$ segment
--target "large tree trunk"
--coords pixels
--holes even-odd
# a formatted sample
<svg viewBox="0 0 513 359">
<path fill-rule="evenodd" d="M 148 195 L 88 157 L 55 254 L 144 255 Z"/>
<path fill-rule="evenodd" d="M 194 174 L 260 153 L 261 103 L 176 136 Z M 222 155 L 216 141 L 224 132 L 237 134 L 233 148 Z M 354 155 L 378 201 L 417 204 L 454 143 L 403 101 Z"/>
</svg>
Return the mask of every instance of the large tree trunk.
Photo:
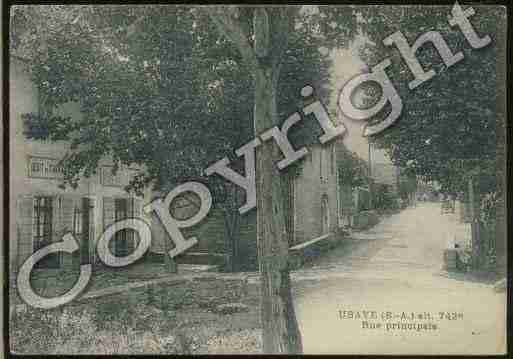
<svg viewBox="0 0 513 359">
<path fill-rule="evenodd" d="M 256 148 L 257 243 L 261 281 L 261 319 L 263 327 L 263 353 L 302 353 L 302 345 L 292 301 L 288 263 L 288 243 L 286 230 L 282 188 L 279 170 L 275 163 L 281 155 L 277 146 L 267 143 Z M 288 37 L 294 27 L 294 20 L 299 7 L 256 7 L 253 12 L 253 45 L 249 40 L 245 25 L 240 20 L 241 13 L 237 7 L 222 7 L 216 6 L 204 8 L 217 27 L 219 31 L 236 45 L 254 79 L 255 89 L 254 125 L 256 138 L 266 130 L 278 125 L 277 104 L 277 85 L 281 61 L 287 47 Z"/>
<path fill-rule="evenodd" d="M 278 147 L 270 144 L 258 146 L 256 156 L 256 186 L 257 208 L 257 241 L 261 282 L 261 319 L 263 327 L 263 347 L 264 353 L 302 353 L 302 347 L 301 338 L 296 319 L 292 300 L 288 262 L 288 242 L 285 224 L 285 217 L 283 205 L 283 194 L 279 170 L 275 163 L 280 156 Z M 277 107 L 277 81 L 278 71 L 274 71 L 271 67 L 261 66 L 255 73 L 255 94 L 254 123 L 256 135 L 278 124 Z"/>
</svg>

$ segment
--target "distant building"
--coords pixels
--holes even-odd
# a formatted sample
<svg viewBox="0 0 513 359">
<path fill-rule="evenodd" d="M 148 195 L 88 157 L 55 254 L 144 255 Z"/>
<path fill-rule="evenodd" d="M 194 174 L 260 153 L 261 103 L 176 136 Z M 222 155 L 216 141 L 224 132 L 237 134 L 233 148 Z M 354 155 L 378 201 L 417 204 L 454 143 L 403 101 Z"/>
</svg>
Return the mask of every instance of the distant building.
<svg viewBox="0 0 513 359">
<path fill-rule="evenodd" d="M 338 226 L 338 194 L 339 192 L 338 183 L 336 151 L 337 142 L 333 142 L 324 146 L 319 144 L 309 146 L 309 154 L 305 161 L 299 174 L 294 178 L 292 183 L 293 189 L 293 205 L 292 209 L 294 224 L 294 236 L 291 242 L 296 244 L 335 231 Z"/>
</svg>

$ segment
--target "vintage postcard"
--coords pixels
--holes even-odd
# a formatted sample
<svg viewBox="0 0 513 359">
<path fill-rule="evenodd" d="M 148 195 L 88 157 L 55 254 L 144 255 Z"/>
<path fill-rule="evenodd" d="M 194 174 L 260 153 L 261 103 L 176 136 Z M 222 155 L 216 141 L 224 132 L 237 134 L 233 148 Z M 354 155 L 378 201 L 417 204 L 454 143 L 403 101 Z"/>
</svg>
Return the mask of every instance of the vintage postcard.
<svg viewBox="0 0 513 359">
<path fill-rule="evenodd" d="M 8 152 L 8 239 L 6 252 L 8 292 L 7 353 L 44 355 L 91 354 L 385 354 L 470 355 L 507 353 L 506 130 L 507 7 L 456 2 L 446 5 L 47 5 L 9 5 L 9 55 L 6 60 Z"/>
</svg>

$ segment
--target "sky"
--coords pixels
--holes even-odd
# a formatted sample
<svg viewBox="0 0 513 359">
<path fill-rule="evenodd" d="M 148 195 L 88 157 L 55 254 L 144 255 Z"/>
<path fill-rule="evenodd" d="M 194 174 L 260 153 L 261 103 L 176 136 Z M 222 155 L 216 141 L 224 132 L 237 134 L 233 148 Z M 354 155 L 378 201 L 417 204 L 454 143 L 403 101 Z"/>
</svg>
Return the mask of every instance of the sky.
<svg viewBox="0 0 513 359">
<path fill-rule="evenodd" d="M 327 103 L 331 113 L 338 113 L 338 120 L 343 122 L 347 129 L 343 142 L 349 150 L 357 153 L 361 159 L 368 161 L 368 142 L 366 138 L 362 136 L 363 128 L 365 121 L 352 120 L 342 115 L 340 111 L 336 111 L 337 97 L 346 82 L 351 78 L 365 70 L 366 64 L 357 56 L 357 48 L 364 39 L 360 37 L 349 46 L 349 48 L 335 50 L 331 54 L 333 61 L 333 67 L 331 77 L 331 85 L 333 88 L 332 96 Z M 391 163 L 384 151 L 376 149 L 372 149 L 372 162 L 377 163 Z"/>
</svg>

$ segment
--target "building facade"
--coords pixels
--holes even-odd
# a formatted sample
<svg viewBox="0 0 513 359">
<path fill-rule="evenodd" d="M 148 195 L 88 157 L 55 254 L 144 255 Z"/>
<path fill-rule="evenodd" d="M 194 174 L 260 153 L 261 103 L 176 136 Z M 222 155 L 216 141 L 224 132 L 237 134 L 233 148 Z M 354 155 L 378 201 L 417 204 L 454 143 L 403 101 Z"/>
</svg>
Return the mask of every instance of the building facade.
<svg viewBox="0 0 513 359">
<path fill-rule="evenodd" d="M 308 147 L 309 153 L 300 167 L 299 172 L 291 181 L 292 211 L 291 209 L 293 226 L 291 244 L 295 245 L 330 233 L 334 233 L 340 225 L 339 214 L 340 205 L 336 146 L 340 144 L 334 141 L 325 145 L 315 144 Z"/>
<path fill-rule="evenodd" d="M 62 254 L 50 255 L 36 265 L 39 269 L 66 269 L 85 263 L 95 264 L 99 262 L 95 249 L 96 241 L 106 227 L 120 219 L 143 216 L 142 207 L 147 198 L 136 197 L 127 193 L 123 188 L 137 171 L 132 169 L 119 170 L 114 176 L 112 169 L 114 164 L 107 159 L 101 161 L 97 173 L 89 178 L 81 179 L 76 189 L 60 187 L 63 170 L 58 164 L 69 148 L 69 144 L 63 141 L 51 141 L 30 140 L 25 137 L 22 115 L 26 113 L 39 113 L 41 109 L 38 91 L 30 79 L 24 60 L 11 56 L 9 80 L 10 102 L 9 108 L 10 124 L 10 164 L 10 224 L 10 273 L 15 274 L 21 265 L 37 250 L 51 243 L 60 241 L 65 233 L 72 232 L 80 245 L 80 250 L 72 255 Z M 128 254 L 137 243 L 138 237 L 133 231 L 120 230 L 112 242 L 112 250 L 118 257 Z M 77 104 L 68 104 L 58 109 L 59 115 L 75 117 L 81 115 Z M 153 250 L 160 251 L 162 246 L 157 237 L 152 240 Z"/>
<path fill-rule="evenodd" d="M 333 142 L 325 145 L 315 144 L 307 146 L 309 152 L 289 174 L 284 173 L 285 183 L 284 209 L 286 216 L 286 228 L 290 247 L 313 240 L 322 236 L 335 233 L 341 224 L 339 217 L 338 174 L 336 159 L 336 148 L 340 143 Z M 182 256 L 198 262 L 209 255 L 229 255 L 231 249 L 227 241 L 227 230 L 224 217 L 220 209 L 212 209 L 206 219 L 196 227 L 187 232 L 198 239 L 198 244 Z M 256 210 L 252 210 L 238 217 L 238 225 L 236 239 L 237 267 L 243 271 L 258 270 L 257 245 Z M 178 261 L 185 261 L 185 258 L 177 258 Z"/>
</svg>

